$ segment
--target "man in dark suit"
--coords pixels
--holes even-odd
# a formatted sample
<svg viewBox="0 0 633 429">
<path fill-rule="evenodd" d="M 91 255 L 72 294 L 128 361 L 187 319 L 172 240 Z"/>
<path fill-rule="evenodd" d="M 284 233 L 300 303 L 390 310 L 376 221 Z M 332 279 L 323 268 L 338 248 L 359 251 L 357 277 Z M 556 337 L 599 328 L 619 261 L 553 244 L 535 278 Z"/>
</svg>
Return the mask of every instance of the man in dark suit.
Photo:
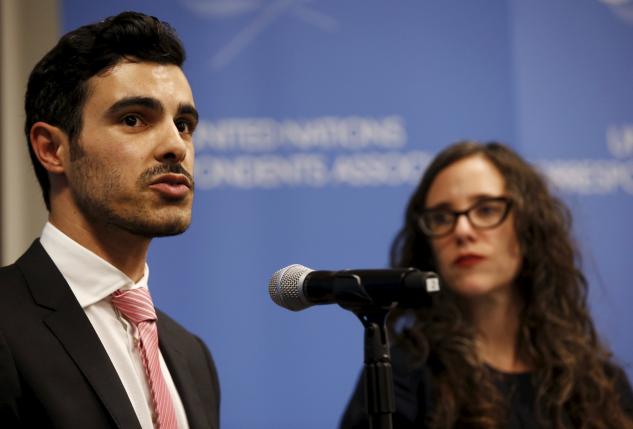
<svg viewBox="0 0 633 429">
<path fill-rule="evenodd" d="M 148 292 L 147 253 L 151 238 L 182 233 L 190 223 L 194 183 L 192 175 L 194 160 L 193 134 L 198 118 L 189 84 L 181 69 L 185 51 L 170 25 L 140 13 L 127 12 L 69 33 L 33 68 L 26 95 L 26 132 L 30 153 L 50 216 L 41 236 L 14 265 L 0 269 L 0 427 L 75 428 L 219 428 L 219 386 L 212 358 L 203 342 L 160 311 L 154 312 Z M 143 313 L 142 321 L 129 310 L 129 303 L 119 304 L 117 296 L 135 296 L 140 292 L 144 301 L 132 310 Z"/>
</svg>

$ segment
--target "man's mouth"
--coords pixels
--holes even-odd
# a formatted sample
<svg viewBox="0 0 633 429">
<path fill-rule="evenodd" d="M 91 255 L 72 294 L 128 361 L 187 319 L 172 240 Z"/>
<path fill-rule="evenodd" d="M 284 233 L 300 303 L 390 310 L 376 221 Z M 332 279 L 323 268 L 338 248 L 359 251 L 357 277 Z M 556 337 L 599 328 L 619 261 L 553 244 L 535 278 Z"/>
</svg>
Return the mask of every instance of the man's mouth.
<svg viewBox="0 0 633 429">
<path fill-rule="evenodd" d="M 171 199 L 180 199 L 186 197 L 190 192 L 192 188 L 192 183 L 187 177 L 181 174 L 168 173 L 160 176 L 151 181 L 149 187 L 164 196 Z"/>
</svg>

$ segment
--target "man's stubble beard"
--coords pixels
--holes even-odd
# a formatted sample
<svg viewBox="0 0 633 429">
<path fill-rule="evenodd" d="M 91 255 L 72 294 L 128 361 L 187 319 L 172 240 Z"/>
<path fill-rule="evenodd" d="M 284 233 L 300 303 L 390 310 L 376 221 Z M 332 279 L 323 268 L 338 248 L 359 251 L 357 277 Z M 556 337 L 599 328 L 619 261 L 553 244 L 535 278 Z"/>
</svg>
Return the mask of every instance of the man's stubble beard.
<svg viewBox="0 0 633 429">
<path fill-rule="evenodd" d="M 168 213 L 160 218 L 162 209 L 153 210 L 149 200 L 145 200 L 143 190 L 147 185 L 147 181 L 143 180 L 148 174 L 142 175 L 134 184 L 132 191 L 136 190 L 138 197 L 137 201 L 130 200 L 120 208 L 116 208 L 114 196 L 121 195 L 123 191 L 121 171 L 115 167 L 109 167 L 88 155 L 82 154 L 71 162 L 74 168 L 71 179 L 73 184 L 70 189 L 78 208 L 91 224 L 116 228 L 141 237 L 150 238 L 178 235 L 187 230 L 191 221 L 191 203 L 186 207 L 173 207 L 179 214 Z M 167 200 L 164 205 L 176 204 Z"/>
</svg>

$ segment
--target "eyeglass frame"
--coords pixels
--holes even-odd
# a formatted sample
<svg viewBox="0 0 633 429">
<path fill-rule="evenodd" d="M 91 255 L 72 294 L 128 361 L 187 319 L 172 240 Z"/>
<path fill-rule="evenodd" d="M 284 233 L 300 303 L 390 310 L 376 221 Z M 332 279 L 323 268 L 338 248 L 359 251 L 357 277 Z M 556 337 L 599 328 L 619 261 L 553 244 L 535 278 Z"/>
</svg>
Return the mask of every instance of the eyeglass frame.
<svg viewBox="0 0 633 429">
<path fill-rule="evenodd" d="M 429 238 L 436 238 L 443 237 L 450 234 L 454 231 L 460 216 L 465 215 L 468 221 L 473 228 L 479 230 L 483 230 L 492 229 L 502 224 L 507 218 L 513 206 L 514 200 L 508 196 L 500 196 L 498 197 L 485 197 L 480 199 L 468 208 L 462 211 L 458 211 L 441 208 L 426 209 L 421 212 L 417 220 L 417 224 L 421 231 Z M 494 224 L 486 226 L 481 226 L 477 225 L 471 220 L 470 213 L 473 209 L 477 208 L 482 202 L 498 201 L 506 203 L 505 209 L 499 220 Z M 452 224 L 448 230 L 439 234 L 435 234 L 429 230 L 423 219 L 425 213 L 435 212 L 439 212 L 439 211 L 448 213 L 453 216 L 453 220 Z"/>
</svg>

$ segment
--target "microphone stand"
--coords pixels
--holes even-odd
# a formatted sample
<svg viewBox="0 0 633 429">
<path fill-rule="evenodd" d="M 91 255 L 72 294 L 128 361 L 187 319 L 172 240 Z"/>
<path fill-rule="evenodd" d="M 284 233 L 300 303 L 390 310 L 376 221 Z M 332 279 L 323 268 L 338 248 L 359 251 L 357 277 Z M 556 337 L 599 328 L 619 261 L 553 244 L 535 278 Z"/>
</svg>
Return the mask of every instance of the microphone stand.
<svg viewBox="0 0 633 429">
<path fill-rule="evenodd" d="M 389 345 L 385 326 L 388 309 L 379 308 L 355 312 L 365 327 L 364 340 L 364 371 L 365 395 L 370 425 L 370 429 L 392 429 L 392 415 L 395 411 L 395 399 L 393 387 L 393 379 Z"/>
<path fill-rule="evenodd" d="M 334 288 L 338 304 L 343 308 L 353 312 L 360 320 L 365 328 L 364 339 L 364 375 L 365 393 L 370 429 L 393 429 L 392 415 L 395 411 L 395 398 L 393 384 L 393 376 L 390 355 L 389 344 L 386 327 L 386 318 L 392 306 L 376 305 L 362 287 L 360 278 L 356 275 L 340 276 L 334 281 L 338 282 Z"/>
</svg>

